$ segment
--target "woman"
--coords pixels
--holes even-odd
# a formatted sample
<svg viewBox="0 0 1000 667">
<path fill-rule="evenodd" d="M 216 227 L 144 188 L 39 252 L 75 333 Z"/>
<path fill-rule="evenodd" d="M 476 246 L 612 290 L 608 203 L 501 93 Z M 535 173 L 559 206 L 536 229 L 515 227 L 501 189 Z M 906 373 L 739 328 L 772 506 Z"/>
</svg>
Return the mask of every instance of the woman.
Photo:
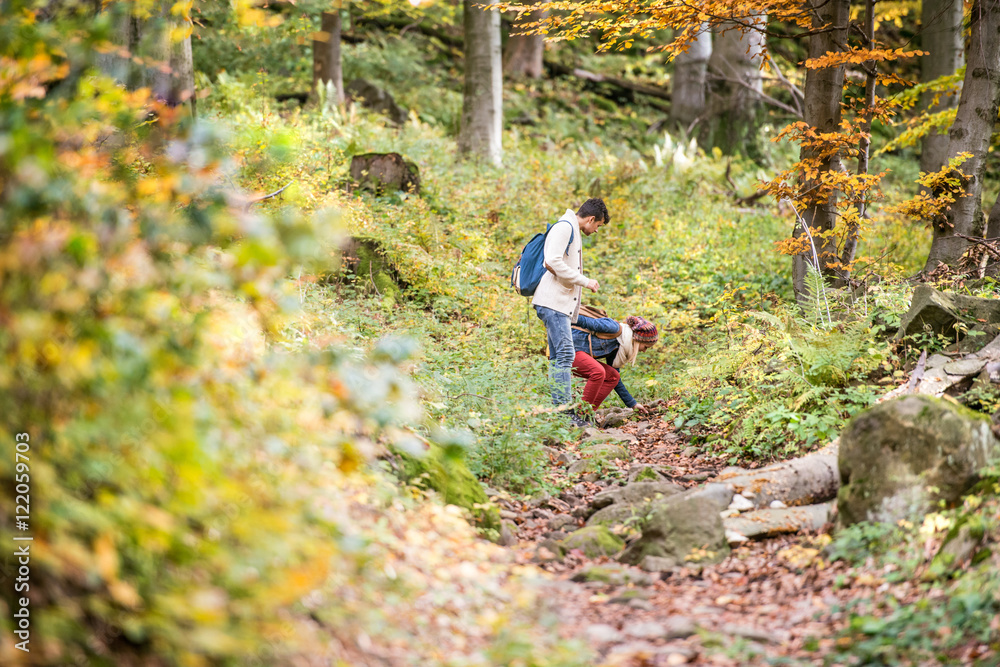
<svg viewBox="0 0 1000 667">
<path fill-rule="evenodd" d="M 644 407 L 633 398 L 621 380 L 619 370 L 627 364 L 633 364 L 639 352 L 645 351 L 657 342 L 658 334 L 656 325 L 638 316 L 629 316 L 622 324 L 609 317 L 593 318 L 580 315 L 573 329 L 573 339 L 576 352 L 573 365 L 573 374 L 586 380 L 583 396 L 583 400 L 589 403 L 596 411 L 613 389 L 628 408 L 645 411 Z"/>
</svg>

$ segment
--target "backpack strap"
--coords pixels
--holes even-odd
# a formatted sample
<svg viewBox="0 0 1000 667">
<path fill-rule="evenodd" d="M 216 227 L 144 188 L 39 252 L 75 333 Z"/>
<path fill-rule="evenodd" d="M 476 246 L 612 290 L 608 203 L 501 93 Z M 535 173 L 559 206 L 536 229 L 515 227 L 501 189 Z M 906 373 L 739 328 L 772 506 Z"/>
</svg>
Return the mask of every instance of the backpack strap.
<svg viewBox="0 0 1000 667">
<path fill-rule="evenodd" d="M 571 234 L 570 239 L 564 254 L 568 254 L 570 248 L 573 242 L 574 238 L 575 231 L 573 225 L 571 221 L 565 218 L 561 218 L 554 224 L 558 224 L 560 222 L 567 222 L 571 227 Z"/>
</svg>

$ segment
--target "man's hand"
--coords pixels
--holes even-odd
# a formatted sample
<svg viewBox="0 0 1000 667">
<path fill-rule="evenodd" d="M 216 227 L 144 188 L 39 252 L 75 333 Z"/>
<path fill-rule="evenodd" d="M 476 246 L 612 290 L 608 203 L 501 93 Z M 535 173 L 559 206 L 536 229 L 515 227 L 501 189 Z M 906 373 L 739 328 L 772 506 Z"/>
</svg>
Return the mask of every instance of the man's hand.
<svg viewBox="0 0 1000 667">
<path fill-rule="evenodd" d="M 638 413 L 644 415 L 649 414 L 650 410 L 647 406 L 638 403 L 634 406 L 633 410 Z"/>
<path fill-rule="evenodd" d="M 590 289 L 591 291 L 596 293 L 599 289 L 599 282 L 594 279 L 590 279 L 586 285 L 587 289 Z"/>
</svg>

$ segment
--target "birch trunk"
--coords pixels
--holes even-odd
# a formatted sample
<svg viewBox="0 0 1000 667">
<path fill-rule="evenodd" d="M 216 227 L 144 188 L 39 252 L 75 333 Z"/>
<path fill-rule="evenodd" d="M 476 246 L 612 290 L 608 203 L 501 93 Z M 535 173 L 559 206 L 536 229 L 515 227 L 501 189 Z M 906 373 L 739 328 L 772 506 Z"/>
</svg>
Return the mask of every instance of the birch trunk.
<svg viewBox="0 0 1000 667">
<path fill-rule="evenodd" d="M 508 77 L 513 79 L 524 78 L 540 79 L 544 72 L 544 35 L 536 34 L 527 35 L 515 34 L 524 30 L 524 24 L 537 22 L 545 16 L 545 12 L 536 11 L 521 16 L 515 23 L 508 37 L 504 54 L 503 71 Z"/>
<path fill-rule="evenodd" d="M 688 50 L 678 55 L 674 62 L 671 111 L 671 121 L 686 131 L 701 117 L 705 110 L 706 98 L 706 77 L 708 62 L 712 52 L 712 39 L 706 23 L 698 39 L 689 45 Z"/>
<path fill-rule="evenodd" d="M 923 0 L 921 20 L 923 26 L 921 49 L 929 53 L 921 58 L 921 81 L 926 82 L 955 73 L 964 61 L 964 42 L 962 29 L 963 5 L 962 0 Z M 934 130 L 923 138 L 920 162 L 920 171 L 928 173 L 937 171 L 946 163 L 948 150 L 948 136 Z M 958 96 L 943 96 L 936 105 L 932 105 L 934 93 L 925 93 L 921 100 L 921 107 L 928 112 L 938 112 L 955 106 L 958 102 Z"/>
<path fill-rule="evenodd" d="M 702 134 L 706 148 L 717 146 L 726 154 L 742 154 L 759 161 L 763 156 L 757 131 L 760 115 L 760 97 L 762 82 L 760 69 L 765 36 L 754 30 L 741 31 L 732 24 L 723 24 L 713 37 L 712 51 L 708 63 L 709 119 Z M 766 15 L 751 17 L 752 22 L 761 27 L 766 27 Z"/>
<path fill-rule="evenodd" d="M 986 155 L 1000 105 L 1000 4 L 995 0 L 975 0 L 970 15 L 971 32 L 967 57 L 967 66 L 955 122 L 949 131 L 948 158 L 967 151 L 973 155 L 959 169 L 970 176 L 964 183 L 965 196 L 959 197 L 946 212 L 943 220 L 934 221 L 934 235 L 925 270 L 930 271 L 942 263 L 955 268 L 972 242 L 959 236 L 983 237 L 984 219 L 981 198 Z"/>
<path fill-rule="evenodd" d="M 465 75 L 464 80 L 463 107 L 458 143 L 459 153 L 487 160 L 498 167 L 502 162 L 501 132 L 502 128 L 502 78 L 499 12 L 481 8 L 480 4 L 493 4 L 492 0 L 481 2 L 474 0 L 463 0 L 464 12 Z"/>
<path fill-rule="evenodd" d="M 332 11 L 322 13 L 320 32 L 313 36 L 313 89 L 314 93 L 321 87 L 327 87 L 328 81 L 332 83 L 333 98 L 327 101 L 339 106 L 343 104 L 345 98 L 342 69 L 341 44 L 342 19 L 340 9 L 341 2 L 333 2 Z"/>
<path fill-rule="evenodd" d="M 807 70 L 804 91 L 804 121 L 820 132 L 836 132 L 839 128 L 845 75 L 844 66 Z M 846 44 L 850 11 L 850 0 L 809 0 L 814 9 L 813 27 L 832 26 L 832 30 L 810 36 L 808 58 L 819 58 L 829 52 L 840 50 L 842 44 Z M 836 242 L 831 238 L 817 238 L 818 233 L 832 230 L 836 223 L 836 204 L 838 193 L 833 192 L 828 195 L 820 195 L 803 211 L 802 218 L 809 226 L 816 241 L 820 268 L 824 275 L 836 278 L 837 274 L 826 267 L 837 258 Z M 809 266 L 812 262 L 811 250 L 793 257 L 793 290 L 800 305 L 809 299 L 806 281 Z M 835 154 L 822 160 L 820 167 L 822 171 L 840 171 L 843 167 L 840 157 Z M 792 237 L 799 238 L 806 235 L 800 224 L 796 224 Z M 815 157 L 808 148 L 803 148 L 800 153 L 801 160 Z M 802 189 L 806 191 L 820 183 L 807 181 Z"/>
</svg>

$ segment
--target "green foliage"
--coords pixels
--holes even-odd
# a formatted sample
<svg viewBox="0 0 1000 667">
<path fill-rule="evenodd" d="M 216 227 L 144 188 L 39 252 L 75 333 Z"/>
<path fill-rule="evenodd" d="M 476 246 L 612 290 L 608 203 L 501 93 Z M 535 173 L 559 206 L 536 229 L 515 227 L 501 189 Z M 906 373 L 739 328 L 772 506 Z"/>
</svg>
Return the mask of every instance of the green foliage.
<svg viewBox="0 0 1000 667">
<path fill-rule="evenodd" d="M 841 611 L 848 612 L 848 622 L 836 644 L 837 652 L 831 659 L 850 660 L 857 664 L 884 665 L 911 664 L 965 664 L 957 650 L 971 642 L 988 643 L 997 641 L 996 616 L 1000 609 L 1000 582 L 989 546 L 974 549 L 972 558 L 966 563 L 946 562 L 941 553 L 928 558 L 926 546 L 933 544 L 939 549 L 956 537 L 962 527 L 971 528 L 970 535 L 976 540 L 994 544 L 998 536 L 996 489 L 992 487 L 968 498 L 962 508 L 926 517 L 922 526 L 860 523 L 839 531 L 826 552 L 830 559 L 848 562 L 857 574 L 879 572 L 888 585 L 899 584 L 909 592 L 905 597 L 891 590 L 887 595 L 856 600 Z M 955 579 L 940 581 L 942 574 L 949 569 L 955 570 Z"/>
</svg>

